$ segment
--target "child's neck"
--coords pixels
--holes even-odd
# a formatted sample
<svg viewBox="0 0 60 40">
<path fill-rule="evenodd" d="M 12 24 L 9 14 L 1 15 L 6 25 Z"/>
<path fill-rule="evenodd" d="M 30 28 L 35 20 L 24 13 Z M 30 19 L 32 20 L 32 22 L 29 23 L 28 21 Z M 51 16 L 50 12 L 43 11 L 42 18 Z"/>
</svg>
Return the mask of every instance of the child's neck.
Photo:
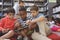
<svg viewBox="0 0 60 40">
<path fill-rule="evenodd" d="M 36 18 L 38 14 L 32 17 Z"/>
<path fill-rule="evenodd" d="M 14 18 L 10 18 L 8 15 L 7 17 L 12 20 L 13 19 L 15 18 L 13 17 Z"/>
<path fill-rule="evenodd" d="M 14 16 L 13 18 L 9 18 L 10 20 L 14 19 Z"/>
</svg>

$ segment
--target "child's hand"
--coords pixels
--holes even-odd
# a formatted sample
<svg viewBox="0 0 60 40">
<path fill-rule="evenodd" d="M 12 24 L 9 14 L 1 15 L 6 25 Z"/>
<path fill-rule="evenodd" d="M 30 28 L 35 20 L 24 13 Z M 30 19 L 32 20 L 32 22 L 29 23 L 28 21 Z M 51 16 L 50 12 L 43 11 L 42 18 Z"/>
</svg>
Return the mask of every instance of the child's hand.
<svg viewBox="0 0 60 40">
<path fill-rule="evenodd" d="M 7 31 L 7 29 L 3 29 L 2 32 L 2 33 L 6 33 Z"/>
<path fill-rule="evenodd" d="M 31 20 L 27 20 L 26 23 L 26 24 L 30 24 L 31 22 Z"/>
<path fill-rule="evenodd" d="M 16 22 L 15 26 L 19 26 L 21 24 L 17 23 Z"/>
<path fill-rule="evenodd" d="M 16 21 L 14 26 L 15 28 L 21 26 L 20 22 Z"/>
</svg>

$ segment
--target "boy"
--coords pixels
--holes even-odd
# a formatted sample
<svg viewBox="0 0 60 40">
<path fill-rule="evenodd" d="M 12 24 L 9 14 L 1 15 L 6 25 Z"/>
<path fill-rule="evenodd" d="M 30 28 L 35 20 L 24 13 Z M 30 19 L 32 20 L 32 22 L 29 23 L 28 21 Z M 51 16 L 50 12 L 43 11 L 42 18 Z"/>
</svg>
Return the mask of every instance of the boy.
<svg viewBox="0 0 60 40">
<path fill-rule="evenodd" d="M 30 24 L 35 23 L 37 23 L 39 27 L 39 33 L 36 32 L 32 34 L 32 37 L 34 40 L 51 40 L 46 37 L 47 36 L 46 33 L 47 32 L 49 29 L 48 27 L 46 32 L 46 30 L 45 28 L 48 26 L 45 24 L 45 19 L 44 15 L 40 13 L 39 15 L 39 11 L 38 8 L 35 4 L 34 6 L 32 6 L 30 10 L 33 18 L 32 20 L 27 20 L 26 23 L 30 25 Z M 39 35 L 39 36 L 38 37 L 38 35 Z M 42 36 L 41 37 L 41 35 L 42 35 Z M 37 36 L 37 37 L 36 38 L 36 36 Z M 46 39 L 44 39 L 44 38 L 45 38 Z"/>
<path fill-rule="evenodd" d="M 9 38 L 13 36 L 14 32 L 13 29 L 14 31 L 14 24 L 16 19 L 14 19 L 15 11 L 13 8 L 11 8 L 7 10 L 7 16 L 1 19 L 0 24 L 0 38 L 5 39 Z"/>
<path fill-rule="evenodd" d="M 27 13 L 25 8 L 23 7 L 22 6 L 19 10 L 19 14 L 21 18 L 17 20 L 20 21 L 22 26 L 25 28 L 28 26 L 26 23 L 27 20 L 31 20 L 32 18 L 27 16 Z"/>
<path fill-rule="evenodd" d="M 17 20 L 19 21 L 17 22 L 20 22 L 22 26 L 23 30 L 21 31 L 20 32 L 23 37 L 24 35 L 24 40 L 28 40 L 27 34 L 26 34 L 28 30 L 28 25 L 26 24 L 26 20 L 27 20 L 31 19 L 27 17 L 27 13 L 25 8 L 23 7 L 22 6 L 19 10 L 19 14 L 21 18 Z"/>
</svg>

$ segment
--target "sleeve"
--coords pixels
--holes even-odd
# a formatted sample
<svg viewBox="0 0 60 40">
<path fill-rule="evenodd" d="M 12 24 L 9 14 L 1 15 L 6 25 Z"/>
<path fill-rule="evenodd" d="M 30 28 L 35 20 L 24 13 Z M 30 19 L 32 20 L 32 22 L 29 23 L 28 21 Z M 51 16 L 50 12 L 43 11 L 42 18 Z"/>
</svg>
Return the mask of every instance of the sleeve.
<svg viewBox="0 0 60 40">
<path fill-rule="evenodd" d="M 18 13 L 19 7 L 17 2 L 13 7 L 15 11 L 16 15 Z"/>
<path fill-rule="evenodd" d="M 42 14 L 39 14 L 38 16 L 39 18 L 44 17 L 46 17 Z"/>
<path fill-rule="evenodd" d="M 42 14 L 38 14 L 36 18 L 32 20 L 32 23 L 44 21 L 45 19 L 44 15 Z"/>
<path fill-rule="evenodd" d="M 5 28 L 3 28 L 4 24 L 4 19 L 1 19 L 0 24 L 0 31 Z"/>
<path fill-rule="evenodd" d="M 59 29 L 55 26 L 54 26 L 50 29 L 53 31 L 57 31 Z"/>
</svg>

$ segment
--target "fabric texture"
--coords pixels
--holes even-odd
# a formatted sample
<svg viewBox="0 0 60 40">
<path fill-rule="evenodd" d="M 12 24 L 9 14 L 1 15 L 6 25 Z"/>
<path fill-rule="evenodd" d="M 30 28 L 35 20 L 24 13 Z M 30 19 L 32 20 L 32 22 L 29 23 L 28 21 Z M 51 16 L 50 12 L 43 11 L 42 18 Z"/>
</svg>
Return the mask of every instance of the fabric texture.
<svg viewBox="0 0 60 40">
<path fill-rule="evenodd" d="M 47 24 L 46 25 L 46 21 L 44 20 L 45 21 L 41 21 L 37 22 L 37 23 L 39 27 L 39 31 L 42 35 L 46 36 L 50 34 L 50 30 Z M 41 13 L 39 14 L 35 17 L 32 18 L 34 19 L 44 17 L 45 18 L 45 16 Z"/>
<path fill-rule="evenodd" d="M 47 37 L 40 34 L 36 32 L 35 31 L 32 35 L 32 39 L 35 40 L 52 40 Z"/>
<path fill-rule="evenodd" d="M 60 40 L 60 36 L 57 35 L 53 33 L 47 37 L 53 40 Z"/>
<path fill-rule="evenodd" d="M 16 19 L 12 18 L 14 19 L 10 19 L 9 17 L 4 17 L 6 18 L 1 19 L 0 24 L 0 32 L 2 29 L 6 29 L 13 30 L 14 28 L 14 24 Z"/>
<path fill-rule="evenodd" d="M 48 38 L 47 35 L 48 34 L 50 33 L 50 30 L 48 26 L 45 21 L 46 20 L 37 22 L 39 29 L 39 33 L 35 31 L 34 32 L 32 35 L 32 39 L 35 40 L 52 40 Z M 44 17 L 44 15 L 43 14 L 39 14 L 33 19 Z"/>
<path fill-rule="evenodd" d="M 15 11 L 15 16 L 19 11 L 19 3 L 15 3 L 15 5 L 13 7 Z"/>
<path fill-rule="evenodd" d="M 54 31 L 58 31 L 60 28 L 60 26 L 56 25 L 52 26 L 51 30 Z"/>
</svg>

